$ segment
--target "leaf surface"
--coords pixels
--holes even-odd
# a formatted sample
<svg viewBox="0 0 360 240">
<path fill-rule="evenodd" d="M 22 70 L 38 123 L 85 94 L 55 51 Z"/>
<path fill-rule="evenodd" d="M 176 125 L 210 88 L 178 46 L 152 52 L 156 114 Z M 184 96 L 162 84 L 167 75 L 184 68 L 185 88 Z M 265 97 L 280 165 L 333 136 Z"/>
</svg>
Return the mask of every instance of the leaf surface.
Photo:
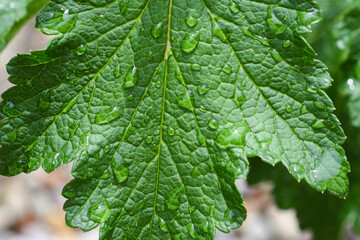
<svg viewBox="0 0 360 240">
<path fill-rule="evenodd" d="M 67 224 L 88 231 L 101 224 L 100 239 L 213 239 L 216 227 L 225 233 L 240 226 L 246 215 L 242 199 L 234 184 L 235 178 L 244 178 L 248 171 L 248 156 L 258 156 L 270 164 L 282 163 L 297 180 L 304 180 L 317 190 L 343 196 L 347 193 L 349 167 L 341 146 L 345 138 L 337 118 L 332 114 L 333 104 L 322 89 L 330 85 L 330 77 L 323 63 L 314 59 L 315 53 L 303 37 L 320 18 L 318 6 L 310 0 L 285 1 L 171 0 L 101 0 L 85 1 L 57 0 L 49 4 L 38 17 L 37 27 L 47 34 L 56 34 L 45 51 L 37 51 L 14 58 L 8 65 L 10 81 L 17 85 L 3 94 L 1 113 L 7 117 L 1 123 L 0 173 L 6 175 L 15 175 L 21 172 L 30 172 L 42 166 L 48 173 L 63 164 L 73 161 L 72 175 L 76 178 L 64 187 L 63 195 L 68 199 L 65 205 Z"/>
</svg>

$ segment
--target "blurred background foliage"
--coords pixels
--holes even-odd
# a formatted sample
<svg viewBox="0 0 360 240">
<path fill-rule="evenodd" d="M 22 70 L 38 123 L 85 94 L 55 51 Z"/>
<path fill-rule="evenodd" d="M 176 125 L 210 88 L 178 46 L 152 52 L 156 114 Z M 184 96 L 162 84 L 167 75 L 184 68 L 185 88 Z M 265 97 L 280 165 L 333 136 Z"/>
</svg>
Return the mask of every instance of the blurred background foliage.
<svg viewBox="0 0 360 240">
<path fill-rule="evenodd" d="M 343 128 L 348 138 L 344 146 L 352 170 L 349 175 L 350 187 L 346 200 L 339 199 L 326 193 L 322 194 L 314 191 L 305 183 L 299 183 L 286 172 L 285 168 L 279 165 L 274 167 L 268 165 L 257 159 L 252 160 L 252 167 L 248 179 L 249 184 L 253 184 L 263 181 L 273 181 L 275 186 L 273 192 L 278 206 L 284 209 L 295 208 L 301 227 L 312 230 L 314 239 L 350 239 L 360 232 L 360 110 L 360 0 L 317 0 L 322 10 L 323 20 L 315 28 L 312 34 L 308 35 L 308 41 L 318 54 L 318 58 L 324 62 L 328 67 L 334 81 L 332 86 L 327 92 L 337 108 L 335 113 L 339 118 Z"/>
</svg>

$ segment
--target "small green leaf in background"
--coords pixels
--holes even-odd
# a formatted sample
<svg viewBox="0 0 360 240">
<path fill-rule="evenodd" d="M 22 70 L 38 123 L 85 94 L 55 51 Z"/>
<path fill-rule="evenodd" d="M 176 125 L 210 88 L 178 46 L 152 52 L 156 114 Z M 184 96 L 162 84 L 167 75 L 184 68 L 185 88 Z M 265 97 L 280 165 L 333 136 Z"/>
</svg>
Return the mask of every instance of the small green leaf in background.
<svg viewBox="0 0 360 240">
<path fill-rule="evenodd" d="M 0 52 L 20 29 L 23 25 L 28 20 L 36 14 L 45 4 L 49 2 L 49 0 L 1 0 L 0 3 Z"/>
<path fill-rule="evenodd" d="M 8 65 L 9 79 L 16 86 L 4 92 L 0 110 L 6 117 L 0 124 L 0 173 L 9 176 L 33 171 L 42 166 L 48 173 L 73 160 L 72 174 L 75 178 L 65 186 L 63 194 L 68 200 L 65 204 L 67 224 L 88 231 L 100 225 L 100 239 L 214 239 L 215 228 L 225 232 L 240 227 L 246 215 L 242 198 L 234 184 L 236 178 L 245 178 L 248 172 L 248 157 L 257 157 L 270 164 L 282 163 L 296 180 L 305 181 L 313 188 L 343 197 L 347 194 L 349 166 L 341 145 L 346 138 L 338 120 L 332 113 L 335 107 L 323 90 L 331 85 L 331 79 L 324 64 L 313 58 L 317 55 L 303 37 L 320 18 L 318 6 L 312 0 L 257 1 L 223 0 L 94 0 L 90 1 L 54 0 L 37 16 L 37 27 L 46 34 L 56 35 L 45 50 L 15 57 Z"/>
</svg>

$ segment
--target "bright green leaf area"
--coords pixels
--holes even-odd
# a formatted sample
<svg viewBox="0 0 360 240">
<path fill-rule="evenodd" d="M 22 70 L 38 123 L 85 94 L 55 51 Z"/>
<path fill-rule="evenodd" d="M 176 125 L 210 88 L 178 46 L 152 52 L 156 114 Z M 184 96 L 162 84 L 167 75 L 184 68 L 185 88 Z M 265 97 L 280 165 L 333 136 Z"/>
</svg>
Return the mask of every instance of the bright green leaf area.
<svg viewBox="0 0 360 240">
<path fill-rule="evenodd" d="M 283 168 L 272 168 L 258 161 L 251 162 L 253 171 L 248 175 L 248 181 L 253 184 L 263 180 L 271 180 L 275 182 L 274 194 L 278 205 L 282 208 L 291 208 L 296 209 L 300 225 L 303 229 L 312 230 L 314 239 L 343 239 L 346 232 L 360 233 L 360 166 L 359 162 L 360 150 L 360 77 L 360 0 L 339 1 L 335 0 L 319 0 L 324 19 L 309 37 L 309 39 L 323 61 L 328 65 L 334 81 L 334 87 L 330 88 L 328 92 L 338 110 L 337 113 L 340 117 L 343 127 L 348 138 L 344 146 L 353 171 L 349 174 L 350 185 L 349 192 L 345 201 L 326 194 L 318 194 L 304 184 L 299 184 L 288 176 L 283 174 Z"/>
<path fill-rule="evenodd" d="M 23 25 L 28 20 L 46 4 L 50 0 L 2 0 L 0 3 L 0 23 L 1 21 L 0 30 L 0 52 L 11 39 L 20 29 Z"/>
<path fill-rule="evenodd" d="M 296 180 L 303 180 L 319 191 L 327 191 L 342 197 L 347 194 L 349 166 L 341 146 L 345 137 L 337 119 L 332 113 L 334 105 L 322 89 L 330 86 L 331 80 L 324 64 L 314 59 L 316 54 L 303 37 L 320 18 L 318 6 L 311 0 L 260 0 L 254 1 L 220 0 L 56 0 L 49 4 L 38 17 L 36 26 L 46 34 L 56 34 L 45 50 L 17 56 L 8 64 L 9 80 L 16 85 L 4 93 L 0 111 L 6 117 L 0 124 L 0 174 L 11 175 L 33 171 L 42 166 L 48 173 L 73 160 L 72 174 L 75 179 L 65 186 L 63 194 L 68 200 L 65 205 L 67 224 L 88 231 L 101 224 L 100 239 L 213 239 L 216 227 L 225 233 L 240 226 L 246 215 L 242 199 L 234 184 L 235 178 L 245 178 L 248 172 L 248 157 L 258 156 L 270 164 L 282 163 Z"/>
</svg>

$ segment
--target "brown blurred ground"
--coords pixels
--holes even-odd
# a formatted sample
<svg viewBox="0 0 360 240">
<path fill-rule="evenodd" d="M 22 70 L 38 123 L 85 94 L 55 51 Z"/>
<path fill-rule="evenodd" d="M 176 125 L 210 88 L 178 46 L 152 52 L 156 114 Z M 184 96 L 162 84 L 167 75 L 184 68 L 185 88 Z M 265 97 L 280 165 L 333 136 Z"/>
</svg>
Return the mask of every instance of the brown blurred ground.
<svg viewBox="0 0 360 240">
<path fill-rule="evenodd" d="M 61 191 L 64 184 L 71 180 L 69 167 L 63 167 L 48 175 L 41 170 L 28 175 L 23 174 L 19 176 L 10 178 L 0 177 L 0 239 L 15 240 L 98 240 L 98 231 L 95 230 L 89 233 L 83 233 L 79 230 L 71 229 L 65 225 L 65 214 L 61 208 L 65 200 L 61 195 Z M 272 188 L 271 184 L 262 184 L 249 189 L 245 181 L 238 181 L 237 184 L 244 197 L 248 211 L 248 217 L 241 229 L 233 231 L 229 234 L 218 233 L 215 240 L 306 240 L 311 239 L 311 233 L 299 231 L 295 212 L 291 210 L 281 212 L 274 204 L 270 193 Z M 29 53 L 30 49 L 41 49 L 45 47 L 49 38 L 41 33 L 33 27 L 35 21 L 31 21 L 6 48 L 0 55 L 0 94 L 12 85 L 6 81 L 8 76 L 5 70 L 5 64 L 18 53 Z"/>
</svg>

